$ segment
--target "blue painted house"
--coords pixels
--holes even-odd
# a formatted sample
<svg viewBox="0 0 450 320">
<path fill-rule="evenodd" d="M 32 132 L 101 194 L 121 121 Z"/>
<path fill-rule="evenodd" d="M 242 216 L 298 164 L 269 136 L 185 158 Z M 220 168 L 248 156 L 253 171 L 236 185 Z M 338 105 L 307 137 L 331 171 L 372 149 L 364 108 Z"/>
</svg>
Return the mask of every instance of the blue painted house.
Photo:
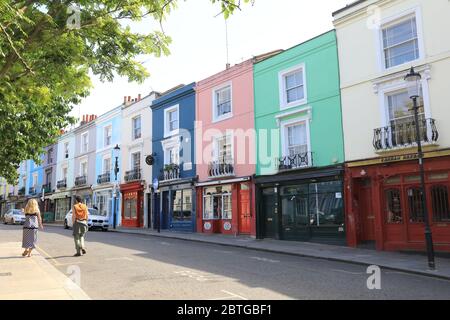
<svg viewBox="0 0 450 320">
<path fill-rule="evenodd" d="M 152 138 L 153 160 L 152 172 L 154 180 L 152 193 L 153 197 L 152 206 L 154 228 L 195 232 L 195 201 L 196 197 L 195 188 L 196 176 L 194 154 L 195 90 L 195 83 L 187 85 L 181 85 L 162 93 L 159 98 L 154 100 L 151 106 L 152 112 Z"/>
<path fill-rule="evenodd" d="M 120 225 L 121 213 L 120 197 L 118 193 L 118 186 L 120 183 L 120 173 L 117 174 L 117 180 L 114 171 L 117 156 L 119 170 L 122 170 L 121 163 L 120 151 L 114 148 L 121 145 L 121 105 L 95 119 L 96 134 L 95 169 L 95 178 L 92 186 L 93 192 L 93 205 L 97 207 L 99 213 L 109 218 L 110 225 L 114 225 L 114 212 L 116 216 L 116 225 Z"/>
<path fill-rule="evenodd" d="M 44 154 L 40 155 L 41 160 L 41 164 L 37 164 L 35 161 L 31 160 L 29 162 L 29 166 L 27 184 L 25 191 L 29 198 L 40 198 L 42 194 L 42 189 L 44 182 L 44 172 L 43 168 Z"/>
</svg>

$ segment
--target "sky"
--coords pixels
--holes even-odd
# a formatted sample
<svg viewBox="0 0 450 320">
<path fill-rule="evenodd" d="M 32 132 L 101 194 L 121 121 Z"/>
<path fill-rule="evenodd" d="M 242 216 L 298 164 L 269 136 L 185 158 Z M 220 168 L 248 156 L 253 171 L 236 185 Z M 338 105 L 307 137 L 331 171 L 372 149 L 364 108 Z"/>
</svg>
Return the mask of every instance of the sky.
<svg viewBox="0 0 450 320">
<path fill-rule="evenodd" d="M 100 115 L 122 104 L 124 96 L 137 97 L 138 93 L 144 97 L 152 91 L 162 92 L 181 84 L 187 84 L 204 79 L 225 69 L 227 61 L 226 31 L 228 28 L 228 60 L 233 65 L 263 53 L 279 49 L 287 49 L 332 29 L 332 12 L 343 7 L 352 0 L 256 0 L 254 4 L 242 5 L 242 11 L 238 11 L 225 22 L 223 16 L 217 16 L 220 12 L 220 6 L 211 4 L 210 0 L 181 0 L 176 10 L 172 12 L 163 24 L 164 32 L 172 38 L 172 43 L 169 48 L 171 52 L 170 56 L 157 58 L 150 56 L 138 57 L 150 73 L 150 77 L 142 84 L 130 83 L 126 78 L 116 77 L 113 82 L 103 83 L 92 75 L 93 88 L 89 97 L 85 98 L 82 103 L 74 108 L 71 114 L 76 117 L 86 114 Z M 134 31 L 143 32 L 161 29 L 159 24 L 150 19 L 131 25 Z"/>
</svg>

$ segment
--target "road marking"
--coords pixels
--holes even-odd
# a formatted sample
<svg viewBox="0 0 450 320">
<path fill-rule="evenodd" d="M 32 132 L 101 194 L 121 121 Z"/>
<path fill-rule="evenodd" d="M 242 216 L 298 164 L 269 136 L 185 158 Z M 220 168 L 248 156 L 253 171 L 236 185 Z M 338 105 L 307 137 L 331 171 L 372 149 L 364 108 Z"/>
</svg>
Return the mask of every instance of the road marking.
<svg viewBox="0 0 450 320">
<path fill-rule="evenodd" d="M 115 261 L 120 260 L 133 261 L 133 259 L 128 257 L 117 257 L 115 258 L 107 258 L 104 260 L 109 261 Z"/>
<path fill-rule="evenodd" d="M 226 290 L 221 290 L 221 292 L 228 294 L 231 296 L 239 298 L 243 300 L 248 300 L 248 299 L 240 295 L 230 292 Z"/>
<path fill-rule="evenodd" d="M 334 269 L 332 269 L 332 271 L 344 273 L 356 275 L 360 275 L 365 273 L 357 272 L 352 272 L 344 270 Z"/>
<path fill-rule="evenodd" d="M 260 261 L 268 262 L 273 263 L 278 263 L 281 261 L 277 260 L 274 260 L 266 258 L 258 257 L 249 257 L 250 259 L 254 259 Z"/>
<path fill-rule="evenodd" d="M 233 253 L 231 252 L 233 251 L 220 250 L 214 249 L 213 251 L 220 253 L 229 254 Z"/>
<path fill-rule="evenodd" d="M 211 281 L 225 280 L 225 277 L 219 275 L 215 275 L 209 274 L 203 275 L 194 271 L 186 270 L 183 270 L 179 271 L 174 271 L 174 273 L 179 275 L 181 276 L 188 277 L 200 282 Z"/>
<path fill-rule="evenodd" d="M 46 256 L 53 262 L 55 266 L 60 266 L 62 265 L 49 254 L 45 251 L 45 250 L 38 246 L 35 247 Z"/>
</svg>

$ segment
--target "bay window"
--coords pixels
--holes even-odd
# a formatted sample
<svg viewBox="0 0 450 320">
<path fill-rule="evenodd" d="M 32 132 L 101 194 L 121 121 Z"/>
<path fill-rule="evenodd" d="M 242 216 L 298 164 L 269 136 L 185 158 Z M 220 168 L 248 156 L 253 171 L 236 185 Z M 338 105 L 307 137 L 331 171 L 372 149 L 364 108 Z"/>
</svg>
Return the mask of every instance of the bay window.
<svg viewBox="0 0 450 320">
<path fill-rule="evenodd" d="M 232 220 L 232 198 L 231 185 L 227 185 L 225 186 L 221 186 L 205 188 L 203 198 L 203 219 L 206 220 L 227 219 Z"/>
</svg>

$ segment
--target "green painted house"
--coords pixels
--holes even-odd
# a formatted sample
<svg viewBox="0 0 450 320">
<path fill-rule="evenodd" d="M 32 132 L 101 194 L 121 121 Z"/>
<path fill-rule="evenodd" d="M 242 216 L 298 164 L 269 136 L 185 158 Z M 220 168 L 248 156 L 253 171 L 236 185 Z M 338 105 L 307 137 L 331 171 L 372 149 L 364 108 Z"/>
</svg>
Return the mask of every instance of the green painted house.
<svg viewBox="0 0 450 320">
<path fill-rule="evenodd" d="M 257 139 L 256 148 L 257 166 L 256 170 L 257 236 L 261 238 L 270 238 L 345 244 L 345 231 L 343 201 L 343 193 L 344 153 L 337 45 L 335 31 L 333 30 L 287 50 L 273 57 L 256 64 L 254 68 L 255 123 Z"/>
</svg>

